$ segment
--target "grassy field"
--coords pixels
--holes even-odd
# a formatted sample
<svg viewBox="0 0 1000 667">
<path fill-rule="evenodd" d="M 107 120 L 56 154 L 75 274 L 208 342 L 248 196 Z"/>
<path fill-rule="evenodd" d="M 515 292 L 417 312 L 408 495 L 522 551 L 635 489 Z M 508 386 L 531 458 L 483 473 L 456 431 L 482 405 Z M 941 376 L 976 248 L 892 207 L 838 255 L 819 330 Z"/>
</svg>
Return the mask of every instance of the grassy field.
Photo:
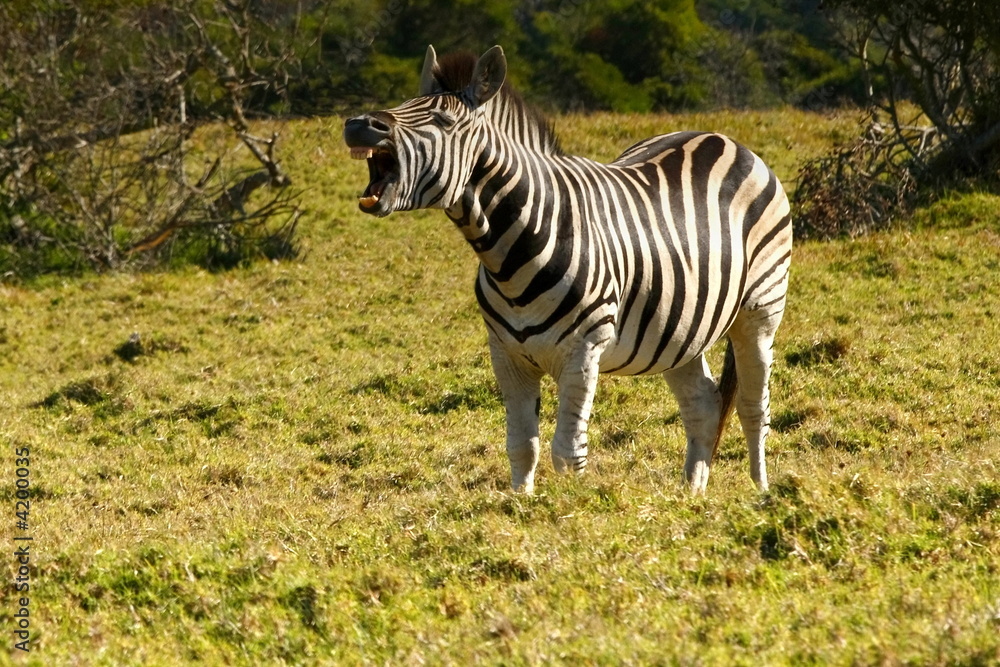
<svg viewBox="0 0 1000 667">
<path fill-rule="evenodd" d="M 20 594 L 0 587 L 1 662 L 38 665 L 377 664 L 989 665 L 1000 661 L 1000 368 L 999 199 L 985 194 L 956 195 L 918 213 L 919 231 L 796 247 L 788 312 L 776 343 L 769 494 L 754 491 L 735 419 L 724 443 L 705 497 L 690 498 L 681 485 L 684 438 L 673 398 L 660 379 L 601 379 L 592 424 L 591 467 L 583 478 L 554 476 L 545 452 L 534 497 L 509 494 L 502 414 L 472 289 L 476 260 L 441 213 L 403 214 L 376 221 L 355 211 L 367 170 L 346 158 L 338 118 L 284 125 L 284 160 L 312 213 L 300 226 L 305 251 L 299 260 L 216 274 L 198 270 L 46 280 L 31 286 L 0 286 L 0 438 L 3 442 L 0 527 L 9 581 L 17 575 L 13 537 L 30 535 L 30 654 L 13 649 Z M 566 149 L 607 160 L 644 135 L 682 128 L 723 130 L 760 153 L 788 183 L 798 162 L 850 134 L 854 118 L 780 111 L 682 116 L 570 116 L 557 124 Z M 16 528 L 16 451 L 29 449 L 32 491 L 28 531 Z M 543 406 L 543 437 L 553 433 L 552 383 Z"/>
</svg>

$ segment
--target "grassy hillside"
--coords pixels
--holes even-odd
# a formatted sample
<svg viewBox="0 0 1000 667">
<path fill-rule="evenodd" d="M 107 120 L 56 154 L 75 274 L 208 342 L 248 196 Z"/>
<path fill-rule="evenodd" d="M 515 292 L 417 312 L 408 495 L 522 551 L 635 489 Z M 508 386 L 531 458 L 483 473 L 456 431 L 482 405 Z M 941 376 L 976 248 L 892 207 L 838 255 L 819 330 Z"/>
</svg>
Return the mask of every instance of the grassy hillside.
<svg viewBox="0 0 1000 667">
<path fill-rule="evenodd" d="M 0 437 L 4 441 L 0 534 L 10 553 L 13 536 L 31 535 L 31 654 L 14 651 L 11 633 L 19 595 L 0 587 L 0 615 L 7 649 L 19 665 L 297 664 L 993 664 L 1000 659 L 1000 421 L 996 418 L 1000 388 L 997 199 L 986 195 L 955 197 L 919 213 L 927 230 L 795 248 L 789 308 L 776 342 L 770 494 L 758 496 L 749 479 L 741 435 L 734 419 L 704 498 L 690 498 L 680 484 L 684 437 L 675 404 L 663 380 L 603 378 L 592 424 L 591 468 L 582 478 L 556 477 L 545 453 L 534 497 L 509 494 L 502 416 L 471 287 L 475 260 L 440 212 L 369 219 L 354 209 L 367 170 L 345 157 L 338 118 L 284 126 L 285 160 L 313 213 L 302 229 L 306 252 L 300 260 L 214 275 L 200 271 L 95 277 L 0 289 Z M 568 116 L 557 123 L 566 149 L 606 160 L 643 135 L 685 127 L 726 131 L 762 154 L 788 182 L 798 161 L 850 131 L 852 119 L 785 112 L 674 117 Z M 29 448 L 32 496 L 28 531 L 15 529 L 15 450 Z M 553 432 L 551 382 L 543 409 L 543 436 Z"/>
</svg>

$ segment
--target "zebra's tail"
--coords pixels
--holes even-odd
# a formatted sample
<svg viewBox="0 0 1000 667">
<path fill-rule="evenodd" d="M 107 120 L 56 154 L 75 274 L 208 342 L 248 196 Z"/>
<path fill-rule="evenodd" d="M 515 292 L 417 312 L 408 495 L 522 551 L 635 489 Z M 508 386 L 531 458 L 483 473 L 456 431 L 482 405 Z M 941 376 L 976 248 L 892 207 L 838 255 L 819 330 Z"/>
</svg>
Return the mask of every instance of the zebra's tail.
<svg viewBox="0 0 1000 667">
<path fill-rule="evenodd" d="M 734 407 L 734 400 L 738 383 L 734 353 L 731 340 L 727 340 L 727 344 L 722 372 L 719 380 L 718 389 L 722 400 L 720 419 L 712 453 L 713 460 L 722 438 L 727 423 Z"/>
</svg>

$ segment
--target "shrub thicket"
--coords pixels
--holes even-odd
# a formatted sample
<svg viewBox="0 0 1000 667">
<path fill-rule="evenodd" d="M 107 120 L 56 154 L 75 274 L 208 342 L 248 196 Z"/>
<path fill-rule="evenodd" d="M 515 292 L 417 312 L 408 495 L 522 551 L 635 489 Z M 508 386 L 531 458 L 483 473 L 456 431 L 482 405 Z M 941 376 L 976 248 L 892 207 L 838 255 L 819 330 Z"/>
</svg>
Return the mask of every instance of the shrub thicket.
<svg viewBox="0 0 1000 667">
<path fill-rule="evenodd" d="M 902 2 L 871 2 L 867 0 L 834 0 L 829 4 L 843 16 L 843 44 L 853 52 L 867 79 L 871 120 L 864 124 L 864 137 L 803 167 L 795 198 L 800 202 L 799 233 L 824 237 L 858 233 L 888 226 L 895 219 L 904 218 L 918 193 L 926 200 L 955 185 L 995 188 L 1000 180 L 1000 5 L 972 0 L 906 0 Z"/>
</svg>

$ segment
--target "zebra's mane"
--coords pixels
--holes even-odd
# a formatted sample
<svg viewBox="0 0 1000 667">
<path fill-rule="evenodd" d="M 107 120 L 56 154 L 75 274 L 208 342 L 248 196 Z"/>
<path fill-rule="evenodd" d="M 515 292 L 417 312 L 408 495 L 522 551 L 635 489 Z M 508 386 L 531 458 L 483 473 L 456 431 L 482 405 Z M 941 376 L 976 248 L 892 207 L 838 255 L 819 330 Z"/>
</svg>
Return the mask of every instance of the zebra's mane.
<svg viewBox="0 0 1000 667">
<path fill-rule="evenodd" d="M 562 150 L 552 123 L 536 108 L 528 104 L 517 90 L 505 81 L 500 91 L 501 100 L 494 100 L 494 104 L 501 101 L 505 102 L 502 106 L 509 113 L 519 116 L 536 128 L 541 141 L 540 149 L 547 154 L 562 155 Z M 436 81 L 443 92 L 458 93 L 469 87 L 478 57 L 470 51 L 458 51 L 443 55 L 438 61 L 438 66 L 432 71 Z"/>
</svg>

